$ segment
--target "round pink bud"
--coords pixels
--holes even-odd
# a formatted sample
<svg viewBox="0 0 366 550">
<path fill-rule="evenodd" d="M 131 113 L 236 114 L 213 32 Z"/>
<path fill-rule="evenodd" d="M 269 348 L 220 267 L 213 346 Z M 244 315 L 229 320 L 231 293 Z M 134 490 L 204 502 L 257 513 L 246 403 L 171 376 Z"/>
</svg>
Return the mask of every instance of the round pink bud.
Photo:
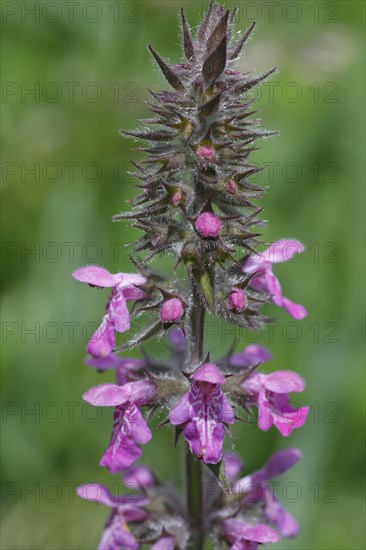
<svg viewBox="0 0 366 550">
<path fill-rule="evenodd" d="M 215 151 L 213 147 L 212 146 L 208 146 L 202 145 L 197 148 L 197 155 L 202 159 L 209 159 L 207 160 L 213 159 L 215 155 Z"/>
<path fill-rule="evenodd" d="M 177 298 L 171 298 L 164 301 L 161 307 L 160 312 L 160 316 L 161 320 L 165 323 L 177 323 L 181 318 L 184 312 L 184 308 L 183 304 L 181 300 Z"/>
<path fill-rule="evenodd" d="M 235 194 L 238 188 L 237 184 L 234 179 L 229 179 L 227 183 L 227 189 L 229 193 L 234 194 Z"/>
<path fill-rule="evenodd" d="M 217 237 L 221 228 L 221 219 L 212 212 L 204 212 L 198 216 L 195 222 L 195 227 L 198 233 L 205 238 L 213 237 Z"/>
<path fill-rule="evenodd" d="M 228 298 L 227 302 L 227 306 L 230 311 L 232 311 L 236 313 L 240 313 L 245 309 L 246 303 L 246 297 L 244 292 L 241 288 L 234 287 L 231 293 Z"/>
</svg>

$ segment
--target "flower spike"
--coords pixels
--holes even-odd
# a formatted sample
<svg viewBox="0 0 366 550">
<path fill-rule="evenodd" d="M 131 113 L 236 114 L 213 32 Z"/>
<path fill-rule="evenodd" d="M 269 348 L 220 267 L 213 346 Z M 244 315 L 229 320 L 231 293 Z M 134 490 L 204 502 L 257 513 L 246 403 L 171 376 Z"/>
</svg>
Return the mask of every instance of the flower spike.
<svg viewBox="0 0 366 550">
<path fill-rule="evenodd" d="M 232 451 L 226 451 L 230 426 L 242 421 L 245 447 L 245 425 L 256 423 L 264 433 L 274 426 L 285 438 L 304 425 L 310 407 L 292 405 L 290 395 L 305 391 L 304 378 L 290 370 L 265 371 L 272 354 L 257 342 L 237 352 L 234 345 L 218 361 L 205 340 L 208 334 L 207 313 L 227 324 L 259 332 L 272 321 L 265 314 L 268 302 L 284 308 L 298 321 L 307 315 L 306 309 L 285 297 L 273 269 L 276 263 L 288 261 L 306 248 L 296 239 L 281 239 L 262 251 L 265 221 L 260 203 L 267 188 L 252 181 L 262 169 L 250 161 L 250 154 L 257 149 L 257 140 L 276 134 L 261 128 L 251 91 L 277 70 L 256 74 L 239 72 L 236 61 L 254 29 L 255 22 L 238 38 L 233 30 L 238 10 L 230 10 L 213 0 L 196 32 L 191 28 L 182 8 L 180 12 L 183 59 L 170 64 L 149 44 L 148 49 L 171 89 L 158 92 L 149 90 L 150 98 L 146 103 L 152 114 L 135 130 L 121 130 L 121 134 L 140 142 L 132 149 L 144 154 L 143 160 L 132 161 L 131 177 L 137 180 L 138 195 L 129 201 L 130 209 L 114 216 L 113 221 L 126 221 L 141 232 L 139 240 L 129 245 L 135 273 L 113 272 L 93 264 L 74 270 L 73 279 L 99 289 L 110 288 L 102 323 L 87 345 L 87 364 L 106 379 L 84 392 L 83 399 L 92 406 L 113 408 L 113 425 L 109 443 L 99 462 L 113 474 L 121 473 L 129 494 L 112 494 L 104 485 L 87 483 L 79 487 L 76 493 L 85 500 L 103 504 L 111 509 L 98 550 L 136 550 L 147 546 L 153 550 L 202 550 L 209 535 L 217 547 L 234 550 L 255 550 L 264 545 L 298 534 L 299 524 L 270 490 L 269 482 L 296 464 L 302 455 L 296 448 L 284 449 L 274 454 L 261 469 L 241 475 L 245 462 Z M 184 445 L 186 498 L 184 505 L 177 490 L 139 461 L 148 442 L 153 447 L 156 430 L 170 430 L 178 454 Z M 165 347 L 165 355 L 156 354 L 156 346 Z M 129 352 L 139 347 L 140 358 Z M 124 335 L 117 346 L 116 333 Z M 154 340 L 152 351 L 144 345 Z M 155 263 L 162 256 L 165 264 Z M 214 335 L 218 345 L 221 337 Z"/>
</svg>

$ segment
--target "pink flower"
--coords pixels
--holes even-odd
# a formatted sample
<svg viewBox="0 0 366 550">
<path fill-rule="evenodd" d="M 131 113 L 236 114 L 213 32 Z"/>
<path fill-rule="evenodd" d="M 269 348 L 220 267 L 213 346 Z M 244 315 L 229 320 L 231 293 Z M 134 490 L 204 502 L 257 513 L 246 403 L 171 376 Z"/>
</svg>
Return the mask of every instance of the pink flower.
<svg viewBox="0 0 366 550">
<path fill-rule="evenodd" d="M 185 337 L 183 333 L 178 327 L 174 327 L 169 333 L 168 336 L 169 340 L 176 351 L 182 352 L 185 350 L 187 342 Z"/>
<path fill-rule="evenodd" d="M 214 158 L 215 154 L 215 150 L 212 146 L 200 145 L 197 149 L 197 154 L 201 159 L 205 159 L 210 160 Z"/>
<path fill-rule="evenodd" d="M 165 323 L 175 323 L 179 322 L 184 312 L 184 307 L 182 301 L 178 298 L 169 298 L 163 302 L 160 311 L 160 316 L 161 320 Z"/>
<path fill-rule="evenodd" d="M 100 465 L 107 466 L 111 473 L 117 473 L 130 467 L 141 455 L 141 450 L 138 444 L 146 444 L 152 437 L 151 432 L 138 407 L 151 402 L 156 392 L 155 386 L 147 380 L 128 383 L 121 386 L 113 384 L 102 384 L 90 389 L 83 395 L 83 399 L 94 406 L 114 406 L 114 425 L 109 445 L 101 460 Z"/>
<path fill-rule="evenodd" d="M 298 462 L 302 456 L 301 452 L 295 448 L 291 448 L 282 450 L 274 454 L 267 462 L 263 468 L 235 482 L 233 489 L 244 506 L 260 504 L 265 507 L 263 508 L 265 519 L 274 525 L 284 537 L 292 537 L 297 535 L 299 531 L 299 526 L 295 518 L 283 507 L 274 494 L 269 482 L 288 470 Z M 227 475 L 232 482 L 236 476 L 229 477 L 229 473 L 226 469 L 225 454 L 224 455 L 224 464 Z"/>
<path fill-rule="evenodd" d="M 151 550 L 174 550 L 176 547 L 176 540 L 174 537 L 170 536 L 162 536 L 151 548 Z"/>
<path fill-rule="evenodd" d="M 223 462 L 225 473 L 227 477 L 230 481 L 237 479 L 244 465 L 243 462 L 238 454 L 232 451 L 228 451 L 223 453 Z"/>
<path fill-rule="evenodd" d="M 195 228 L 200 235 L 205 238 L 216 238 L 220 232 L 221 226 L 221 219 L 212 212 L 204 212 L 198 216 L 195 222 Z"/>
<path fill-rule="evenodd" d="M 257 403 L 258 409 L 258 425 L 261 430 L 266 431 L 273 425 L 278 429 L 283 436 L 289 436 L 294 429 L 303 426 L 306 420 L 309 411 L 309 407 L 303 407 L 296 409 L 289 405 L 289 392 L 303 392 L 305 385 L 303 380 L 297 373 L 290 371 L 277 371 L 269 374 L 254 373 L 250 376 L 242 383 L 242 387 L 254 397 Z"/>
<path fill-rule="evenodd" d="M 129 358 L 120 357 L 111 352 L 107 356 L 95 358 L 90 356 L 86 361 L 86 364 L 101 371 L 115 369 L 117 384 L 122 385 L 129 381 L 131 373 L 135 373 L 144 368 L 147 365 L 143 359 Z"/>
<path fill-rule="evenodd" d="M 127 487 L 137 489 L 148 489 L 152 488 L 156 486 L 156 479 L 151 469 L 146 466 L 138 464 L 130 467 L 124 474 L 124 482 Z"/>
<path fill-rule="evenodd" d="M 236 313 L 240 313 L 245 309 L 246 303 L 246 297 L 244 292 L 241 288 L 234 287 L 231 293 L 228 298 L 227 302 L 227 306 L 230 311 L 232 311 Z"/>
<path fill-rule="evenodd" d="M 224 424 L 234 424 L 234 414 L 231 406 L 219 387 L 226 382 L 216 365 L 210 363 L 204 363 L 191 377 L 193 381 L 190 391 L 184 395 L 177 405 L 170 411 L 169 418 L 172 424 L 180 426 L 183 430 L 185 438 L 189 444 L 191 451 L 206 463 L 214 463 L 220 462 L 225 431 Z"/>
<path fill-rule="evenodd" d="M 222 526 L 222 534 L 229 542 L 234 543 L 230 550 L 257 550 L 258 544 L 269 543 L 275 543 L 281 540 L 281 537 L 270 527 L 264 524 L 258 524 L 254 526 L 251 525 L 244 520 L 230 518 L 223 521 Z"/>
<path fill-rule="evenodd" d="M 267 249 L 261 253 L 249 256 L 243 267 L 243 271 L 249 274 L 257 273 L 249 283 L 254 289 L 267 292 L 271 297 L 273 303 L 280 307 L 284 307 L 293 318 L 300 320 L 307 316 L 307 312 L 304 307 L 291 301 L 283 296 L 280 284 L 278 280 L 272 272 L 272 264 L 288 261 L 297 253 L 301 253 L 305 248 L 303 244 L 295 240 L 283 239 L 274 243 Z"/>
<path fill-rule="evenodd" d="M 99 503 L 107 506 L 112 509 L 111 513 L 107 521 L 102 538 L 98 546 L 98 550 L 118 550 L 123 548 L 125 550 L 136 550 L 140 545 L 130 530 L 128 524 L 129 522 L 134 523 L 145 521 L 149 516 L 143 507 L 149 505 L 149 500 L 145 497 L 121 495 L 114 497 L 105 486 L 98 484 L 85 484 L 77 487 L 77 494 L 85 500 Z"/>
<path fill-rule="evenodd" d="M 242 351 L 238 353 L 234 354 L 230 356 L 229 361 L 232 366 L 246 368 L 254 366 L 259 363 L 265 362 L 271 360 L 272 356 L 270 352 L 264 347 L 257 344 L 250 344 Z"/>
<path fill-rule="evenodd" d="M 92 265 L 80 268 L 73 272 L 72 276 L 77 280 L 99 288 L 103 288 L 108 287 L 112 288 L 112 292 L 107 303 L 104 317 L 101 325 L 91 338 L 85 350 L 94 357 L 103 357 L 109 354 L 115 346 L 115 332 L 122 333 L 130 329 L 130 317 L 127 305 L 127 300 L 138 300 L 145 297 L 145 293 L 134 285 L 143 285 L 146 281 L 145 277 L 139 274 L 125 274 L 123 273 L 113 274 L 101 267 Z"/>
</svg>

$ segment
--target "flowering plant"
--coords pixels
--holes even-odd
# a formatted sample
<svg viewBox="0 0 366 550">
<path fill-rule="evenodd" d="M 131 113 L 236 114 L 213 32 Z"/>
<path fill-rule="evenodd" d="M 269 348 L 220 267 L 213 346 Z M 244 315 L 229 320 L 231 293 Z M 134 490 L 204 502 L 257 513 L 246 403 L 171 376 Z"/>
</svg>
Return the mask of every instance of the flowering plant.
<svg viewBox="0 0 366 550">
<path fill-rule="evenodd" d="M 250 182 L 250 176 L 259 171 L 248 159 L 256 139 L 272 134 L 260 129 L 254 119 L 250 91 L 275 70 L 258 76 L 236 71 L 233 67 L 255 24 L 237 39 L 233 32 L 235 12 L 212 2 L 194 39 L 182 9 L 181 18 L 185 62 L 169 66 L 150 45 L 150 51 L 171 87 L 172 91 L 150 92 L 153 100 L 147 103 L 155 116 L 144 121 L 144 128 L 123 133 L 144 141 L 145 160 L 134 164 L 141 194 L 133 200 L 133 212 L 115 215 L 115 220 L 128 220 L 142 231 L 142 237 L 135 243 L 132 257 L 137 273 L 111 273 L 102 267 L 90 266 L 79 268 L 73 274 L 74 278 L 93 287 L 111 289 L 102 323 L 87 345 L 88 364 L 101 371 L 112 369 L 116 375 L 116 383 L 105 383 L 89 389 L 82 398 L 92 405 L 114 408 L 114 422 L 110 442 L 100 461 L 113 474 L 122 472 L 125 485 L 136 489 L 136 494 L 113 496 L 105 486 L 88 484 L 79 487 L 78 494 L 85 499 L 101 503 L 112 509 L 99 545 L 100 550 L 135 549 L 147 544 L 155 550 L 201 549 L 209 533 L 219 548 L 237 550 L 252 550 L 264 543 L 272 543 L 297 534 L 299 525 L 270 491 L 268 482 L 295 464 L 302 454 L 296 449 L 283 450 L 272 456 L 261 470 L 239 479 L 242 461 L 234 452 L 223 453 L 223 444 L 229 428 L 238 418 L 237 409 L 243 408 L 253 415 L 256 408 L 259 428 L 267 432 L 273 424 L 285 437 L 305 423 L 309 407 L 293 408 L 288 393 L 304 391 L 303 379 L 293 371 L 261 372 L 262 365 L 272 357 L 269 351 L 258 345 L 250 345 L 240 352 L 214 361 L 203 347 L 206 311 L 245 328 L 258 329 L 270 321 L 261 311 L 268 301 L 285 308 L 292 317 L 302 320 L 307 314 L 305 308 L 284 297 L 272 265 L 290 259 L 305 248 L 294 239 L 282 239 L 260 252 L 259 230 L 261 209 L 253 202 L 262 197 L 264 189 Z M 142 447 L 153 437 L 146 418 L 162 410 L 166 418 L 160 425 L 170 424 L 186 442 L 186 503 L 160 481 L 148 467 L 135 464 L 142 454 Z M 140 345 L 151 337 L 168 336 L 171 357 L 168 362 L 144 354 L 144 359 L 122 357 L 118 353 Z M 172 276 L 155 273 L 151 265 L 155 257 L 167 253 L 176 258 Z M 204 495 L 204 483 L 215 483 L 215 494 Z M 130 334 L 121 346 L 117 347 L 116 332 Z M 131 330 L 141 317 L 143 326 L 136 331 Z"/>
</svg>

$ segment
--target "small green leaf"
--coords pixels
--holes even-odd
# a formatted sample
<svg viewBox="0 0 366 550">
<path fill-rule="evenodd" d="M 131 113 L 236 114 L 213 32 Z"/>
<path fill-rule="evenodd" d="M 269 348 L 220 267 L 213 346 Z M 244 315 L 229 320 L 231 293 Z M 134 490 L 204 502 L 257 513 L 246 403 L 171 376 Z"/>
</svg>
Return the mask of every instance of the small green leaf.
<svg viewBox="0 0 366 550">
<path fill-rule="evenodd" d="M 198 283 L 204 299 L 209 307 L 213 310 L 215 305 L 213 277 L 211 275 L 208 271 L 204 271 L 204 272 L 199 274 Z"/>
<path fill-rule="evenodd" d="M 207 464 L 208 467 L 213 473 L 219 482 L 220 486 L 227 492 L 230 488 L 230 484 L 228 479 L 225 473 L 224 466 L 222 461 L 218 462 L 220 463 L 214 464 Z"/>
</svg>

